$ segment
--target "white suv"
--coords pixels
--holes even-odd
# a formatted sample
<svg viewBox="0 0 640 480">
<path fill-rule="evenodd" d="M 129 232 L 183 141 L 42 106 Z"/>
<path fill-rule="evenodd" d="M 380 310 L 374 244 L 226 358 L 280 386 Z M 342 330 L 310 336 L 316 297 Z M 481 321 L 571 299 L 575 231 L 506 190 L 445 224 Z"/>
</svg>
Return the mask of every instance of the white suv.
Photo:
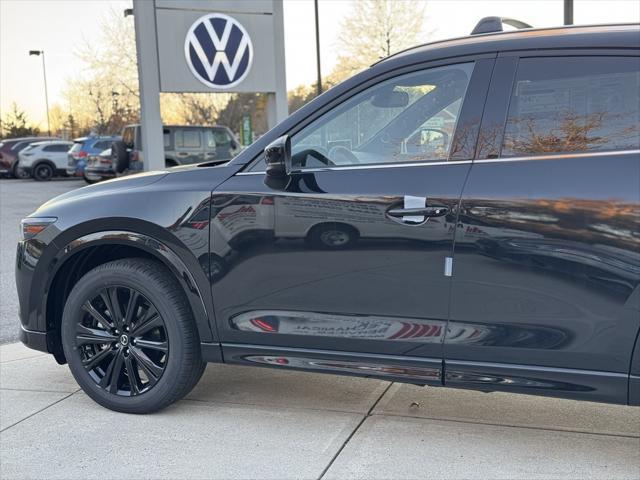
<svg viewBox="0 0 640 480">
<path fill-rule="evenodd" d="M 53 176 L 60 175 L 66 175 L 66 171 L 68 158 L 67 151 L 73 146 L 73 142 L 56 140 L 57 141 L 44 141 L 32 143 L 19 153 L 19 161 L 18 168 L 24 172 L 25 176 L 30 176 L 36 180 L 41 181 L 50 180 Z"/>
</svg>

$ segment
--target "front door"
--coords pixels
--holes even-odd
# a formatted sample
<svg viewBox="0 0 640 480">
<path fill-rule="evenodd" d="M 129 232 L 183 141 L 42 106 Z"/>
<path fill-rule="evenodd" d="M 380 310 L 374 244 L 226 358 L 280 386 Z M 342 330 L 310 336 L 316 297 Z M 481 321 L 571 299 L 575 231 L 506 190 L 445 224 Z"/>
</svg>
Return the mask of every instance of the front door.
<svg viewBox="0 0 640 480">
<path fill-rule="evenodd" d="M 417 70 L 387 79 L 348 98 L 291 135 L 294 171 L 287 186 L 281 189 L 267 187 L 262 163 L 229 179 L 213 192 L 211 218 L 211 273 L 216 319 L 226 361 L 240 361 L 409 378 L 421 383 L 441 382 L 442 343 L 447 322 L 449 290 L 448 261 L 452 250 L 458 200 L 471 163 L 467 161 L 449 162 L 456 145 L 456 125 L 473 126 L 462 119 L 469 117 L 479 118 L 478 106 L 484 102 L 476 93 L 468 108 L 464 97 L 488 80 L 491 60 Z M 419 359 L 421 368 L 400 368 L 407 358 Z M 344 354 L 339 362 L 318 362 L 318 358 L 331 358 L 331 352 Z M 363 355 L 372 363 L 362 364 Z M 469 129 L 463 139 L 469 143 Z"/>
<path fill-rule="evenodd" d="M 483 122 L 478 160 L 474 163 L 462 195 L 454 258 L 451 312 L 445 347 L 447 385 L 548 394 L 625 403 L 631 355 L 640 324 L 640 99 L 640 58 L 605 51 L 586 56 L 541 56 L 540 51 L 521 58 L 504 56 L 498 60 Z"/>
</svg>

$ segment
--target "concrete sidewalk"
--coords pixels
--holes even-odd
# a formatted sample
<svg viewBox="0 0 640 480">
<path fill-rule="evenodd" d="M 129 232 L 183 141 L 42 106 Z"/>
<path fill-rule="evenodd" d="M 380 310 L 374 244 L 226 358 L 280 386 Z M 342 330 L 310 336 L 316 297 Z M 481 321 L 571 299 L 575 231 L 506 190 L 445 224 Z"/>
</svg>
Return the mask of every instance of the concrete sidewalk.
<svg viewBox="0 0 640 480">
<path fill-rule="evenodd" d="M 79 390 L 66 366 L 58 366 L 52 357 L 30 350 L 18 344 L 0 346 L 0 478 L 244 478 L 248 479 L 327 478 L 640 478 L 640 409 L 627 407 L 494 393 L 489 394 L 395 384 L 375 380 L 210 364 L 201 382 L 186 399 L 155 415 L 139 416 L 114 413 L 95 404 Z"/>
</svg>

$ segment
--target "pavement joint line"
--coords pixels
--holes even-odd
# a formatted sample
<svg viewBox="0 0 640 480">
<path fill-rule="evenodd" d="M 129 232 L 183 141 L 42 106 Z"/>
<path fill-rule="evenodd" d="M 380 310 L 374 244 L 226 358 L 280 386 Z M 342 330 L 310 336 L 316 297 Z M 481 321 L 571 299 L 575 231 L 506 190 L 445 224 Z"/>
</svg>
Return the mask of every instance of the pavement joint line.
<svg viewBox="0 0 640 480">
<path fill-rule="evenodd" d="M 78 390 L 75 390 L 72 392 L 60 390 L 54 390 L 36 389 L 14 388 L 8 387 L 4 387 L 0 386 L 0 390 L 5 391 L 16 391 L 25 392 L 48 393 L 57 393 L 61 394 L 68 393 L 73 394 L 78 392 Z"/>
<path fill-rule="evenodd" d="M 512 428 L 517 428 L 535 430 L 554 432 L 573 433 L 588 435 L 611 437 L 620 437 L 638 439 L 640 438 L 640 433 L 637 435 L 621 433 L 617 434 L 613 433 L 591 432 L 583 430 L 578 430 L 557 428 L 532 426 L 513 424 L 507 424 L 457 419 L 449 418 L 427 417 L 408 415 L 393 413 L 382 412 L 380 413 L 375 413 L 366 416 L 388 416 L 406 418 L 427 420 L 478 425 Z"/>
<path fill-rule="evenodd" d="M 18 421 L 0 430 L 0 433 L 4 432 L 9 429 L 40 413 L 49 408 L 67 399 L 78 392 L 79 389 L 74 392 L 68 394 L 62 398 L 48 405 L 37 411 Z M 66 392 L 61 392 L 64 393 Z"/>
<path fill-rule="evenodd" d="M 43 353 L 43 354 L 20 358 L 17 359 L 0 361 L 0 365 L 2 365 L 15 362 L 28 360 L 36 358 L 38 358 L 48 355 Z"/>
<path fill-rule="evenodd" d="M 347 445 L 366 420 L 371 417 L 373 411 L 377 405 L 394 383 L 392 382 L 387 386 L 360 421 L 333 456 L 330 461 L 327 465 L 323 470 L 317 480 L 321 480 L 323 478 Z"/>
<path fill-rule="evenodd" d="M 334 409 L 328 409 L 312 407 L 294 406 L 277 406 L 265 404 L 251 403 L 238 402 L 219 400 L 205 400 L 189 398 L 184 398 L 180 400 L 182 401 L 198 403 L 215 404 L 230 405 L 254 407 L 277 408 L 281 408 L 299 410 L 304 410 L 318 412 L 341 413 L 359 415 L 363 415 L 363 412 L 359 411 L 354 411 Z"/>
</svg>

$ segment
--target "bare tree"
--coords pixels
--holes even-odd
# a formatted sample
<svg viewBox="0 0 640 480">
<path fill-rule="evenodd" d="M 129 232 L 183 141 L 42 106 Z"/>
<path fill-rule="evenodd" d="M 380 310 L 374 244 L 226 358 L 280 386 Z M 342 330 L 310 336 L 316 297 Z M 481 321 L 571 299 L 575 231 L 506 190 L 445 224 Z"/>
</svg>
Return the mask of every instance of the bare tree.
<svg viewBox="0 0 640 480">
<path fill-rule="evenodd" d="M 354 74 L 380 59 L 402 50 L 424 42 L 422 36 L 425 17 L 425 2 L 414 0 L 359 0 L 353 3 L 353 9 L 351 13 L 343 22 L 338 42 L 338 49 L 340 53 L 337 65 L 331 76 L 335 81 L 340 81 Z"/>
</svg>

